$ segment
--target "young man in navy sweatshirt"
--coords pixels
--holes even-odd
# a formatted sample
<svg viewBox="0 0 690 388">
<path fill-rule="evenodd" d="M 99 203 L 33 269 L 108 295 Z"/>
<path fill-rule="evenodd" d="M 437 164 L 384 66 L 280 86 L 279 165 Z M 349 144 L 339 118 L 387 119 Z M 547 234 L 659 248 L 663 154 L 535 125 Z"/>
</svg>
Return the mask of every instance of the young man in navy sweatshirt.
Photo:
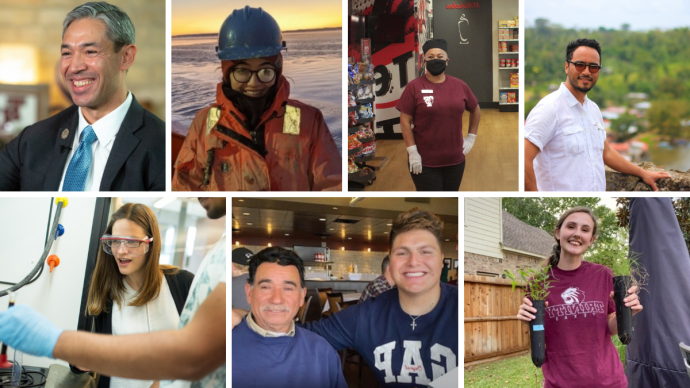
<svg viewBox="0 0 690 388">
<path fill-rule="evenodd" d="M 293 319 L 304 302 L 306 291 L 304 283 L 304 268 L 302 260 L 294 252 L 278 247 L 263 249 L 249 260 L 249 277 L 245 286 L 245 290 L 252 312 L 232 331 L 232 386 L 238 387 L 267 388 L 279 387 L 284 388 L 347 388 L 338 355 L 326 340 L 305 329 L 295 326 Z"/>
<path fill-rule="evenodd" d="M 414 387 L 425 386 L 458 366 L 458 331 L 459 303 L 457 287 L 439 282 L 444 261 L 441 246 L 443 222 L 432 213 L 415 208 L 398 216 L 394 222 L 390 235 L 390 272 L 397 287 L 378 296 L 334 314 L 330 318 L 305 325 L 306 328 L 324 338 L 336 349 L 353 348 L 364 357 L 380 384 L 387 387 Z M 233 310 L 233 326 L 241 319 L 241 312 Z"/>
</svg>

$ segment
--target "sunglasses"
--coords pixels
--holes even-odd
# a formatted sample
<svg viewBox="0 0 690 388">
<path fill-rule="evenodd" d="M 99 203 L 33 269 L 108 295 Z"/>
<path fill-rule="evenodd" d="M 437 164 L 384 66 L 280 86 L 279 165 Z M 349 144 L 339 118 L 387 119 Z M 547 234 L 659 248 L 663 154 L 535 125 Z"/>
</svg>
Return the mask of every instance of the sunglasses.
<svg viewBox="0 0 690 388">
<path fill-rule="evenodd" d="M 234 79 L 239 83 L 248 83 L 254 73 L 257 76 L 259 81 L 263 83 L 268 83 L 274 80 L 276 75 L 276 70 L 271 68 L 267 68 L 256 71 L 252 71 L 248 69 L 242 68 L 235 68 L 231 70 Z"/>
<path fill-rule="evenodd" d="M 598 65 L 588 64 L 582 62 L 578 62 L 566 61 L 571 64 L 575 67 L 578 72 L 583 72 L 586 67 L 590 67 L 589 68 L 590 73 L 594 74 L 598 73 L 602 66 Z"/>
</svg>

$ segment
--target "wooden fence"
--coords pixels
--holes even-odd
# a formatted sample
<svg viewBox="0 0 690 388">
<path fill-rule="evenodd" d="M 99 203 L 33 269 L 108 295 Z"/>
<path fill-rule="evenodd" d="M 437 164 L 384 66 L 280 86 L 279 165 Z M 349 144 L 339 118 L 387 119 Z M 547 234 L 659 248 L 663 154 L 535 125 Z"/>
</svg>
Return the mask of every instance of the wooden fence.
<svg viewBox="0 0 690 388">
<path fill-rule="evenodd" d="M 465 345 L 464 360 L 465 364 L 480 360 L 505 356 L 524 351 L 529 349 L 529 328 L 516 318 L 517 312 L 524 294 L 523 288 L 517 288 L 512 293 L 510 281 L 498 278 L 470 275 L 464 275 L 464 331 Z"/>
</svg>

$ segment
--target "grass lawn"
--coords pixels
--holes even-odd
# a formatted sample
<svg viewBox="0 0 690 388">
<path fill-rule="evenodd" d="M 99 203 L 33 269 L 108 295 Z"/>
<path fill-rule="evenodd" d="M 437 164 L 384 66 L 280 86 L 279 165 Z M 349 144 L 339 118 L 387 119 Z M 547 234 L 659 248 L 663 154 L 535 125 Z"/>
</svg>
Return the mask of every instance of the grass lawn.
<svg viewBox="0 0 690 388">
<path fill-rule="evenodd" d="M 465 369 L 464 374 L 464 387 L 486 388 L 543 387 L 543 376 L 540 368 L 536 368 L 532 363 L 530 354 L 526 354 L 521 356 L 513 357 L 497 361 L 476 365 Z"/>
<path fill-rule="evenodd" d="M 486 363 L 470 367 L 464 370 L 464 387 L 483 388 L 511 388 L 515 387 L 536 388 L 541 388 L 543 385 L 543 377 L 541 369 L 534 367 L 529 353 L 524 355 Z M 612 339 L 619 353 L 622 363 L 624 363 L 625 355 L 625 346 L 619 341 L 616 335 Z"/>
</svg>

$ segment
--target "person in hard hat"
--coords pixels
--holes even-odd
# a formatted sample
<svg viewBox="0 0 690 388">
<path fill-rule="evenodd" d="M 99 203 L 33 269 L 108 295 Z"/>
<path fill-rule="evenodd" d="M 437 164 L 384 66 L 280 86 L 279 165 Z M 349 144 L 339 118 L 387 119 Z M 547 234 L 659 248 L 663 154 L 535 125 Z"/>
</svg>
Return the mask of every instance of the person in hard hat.
<svg viewBox="0 0 690 388">
<path fill-rule="evenodd" d="M 128 203 L 119 208 L 112 216 L 101 241 L 102 247 L 99 252 L 86 303 L 87 327 L 94 333 L 118 335 L 134 334 L 176 329 L 194 277 L 192 273 L 170 265 L 159 264 L 162 243 L 157 218 L 150 208 L 142 204 Z M 157 382 L 153 380 L 137 380 L 101 375 L 98 382 L 98 388 L 120 387 L 137 388 L 148 388 Z M 74 373 L 84 373 L 82 369 L 78 365 L 70 367 Z"/>
<path fill-rule="evenodd" d="M 320 111 L 316 108 L 289 98 L 290 86 L 283 74 L 283 59 L 280 51 L 285 47 L 280 28 L 274 18 L 262 9 L 247 7 L 234 10 L 221 26 L 216 53 L 221 62 L 222 80 L 217 86 L 216 103 L 199 111 L 193 121 L 174 167 L 172 190 L 197 191 L 201 190 L 218 191 L 270 190 L 276 191 L 341 190 L 341 167 L 342 159 Z"/>
</svg>

